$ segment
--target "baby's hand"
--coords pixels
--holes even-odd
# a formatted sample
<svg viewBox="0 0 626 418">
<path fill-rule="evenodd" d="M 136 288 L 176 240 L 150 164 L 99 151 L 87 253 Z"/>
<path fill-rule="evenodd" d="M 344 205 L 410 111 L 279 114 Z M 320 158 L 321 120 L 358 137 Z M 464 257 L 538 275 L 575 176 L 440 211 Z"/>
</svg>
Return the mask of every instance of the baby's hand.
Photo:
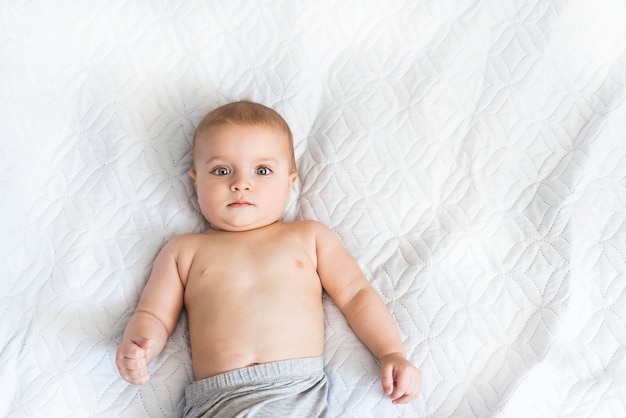
<svg viewBox="0 0 626 418">
<path fill-rule="evenodd" d="M 397 404 L 408 403 L 416 399 L 421 390 L 422 380 L 419 370 L 400 353 L 393 353 L 386 356 L 381 359 L 381 372 L 383 392 L 391 397 L 392 403 Z"/>
<path fill-rule="evenodd" d="M 148 354 L 155 341 L 151 339 L 143 339 L 137 342 L 131 341 L 124 342 L 117 348 L 116 362 L 119 372 L 123 379 L 132 384 L 137 385 L 145 384 L 149 380 L 150 376 L 148 368 Z"/>
</svg>

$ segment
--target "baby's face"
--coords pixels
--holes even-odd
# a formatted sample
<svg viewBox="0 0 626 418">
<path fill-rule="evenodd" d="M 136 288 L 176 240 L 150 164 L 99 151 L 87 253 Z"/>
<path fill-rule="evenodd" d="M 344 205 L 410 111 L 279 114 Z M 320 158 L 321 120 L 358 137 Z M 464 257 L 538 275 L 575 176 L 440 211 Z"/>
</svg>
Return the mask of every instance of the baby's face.
<svg viewBox="0 0 626 418">
<path fill-rule="evenodd" d="M 271 128 L 259 126 L 224 125 L 216 127 L 197 139 L 194 155 L 195 170 L 190 173 L 195 186 L 201 211 L 213 229 L 231 231 L 243 231 L 257 228 L 271 224 L 280 218 L 289 199 L 291 188 L 297 176 L 291 165 L 289 143 L 285 134 Z"/>
</svg>

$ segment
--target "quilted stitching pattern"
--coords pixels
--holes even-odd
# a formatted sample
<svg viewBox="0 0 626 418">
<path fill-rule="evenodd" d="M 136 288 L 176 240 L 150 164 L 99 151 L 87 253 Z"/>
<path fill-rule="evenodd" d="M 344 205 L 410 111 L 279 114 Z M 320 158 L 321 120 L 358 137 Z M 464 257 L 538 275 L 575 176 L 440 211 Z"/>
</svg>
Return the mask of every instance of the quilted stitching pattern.
<svg viewBox="0 0 626 418">
<path fill-rule="evenodd" d="M 301 182 L 296 188 L 285 218 L 315 218 L 334 228 L 396 317 L 410 354 L 424 373 L 423 397 L 409 406 L 394 407 L 381 395 L 378 366 L 329 299 L 324 299 L 327 329 L 326 368 L 332 383 L 329 402 L 334 416 L 376 417 L 407 416 L 626 416 L 626 147 L 622 134 L 626 131 L 626 8 L 619 1 L 421 1 L 217 2 L 107 2 L 2 2 L 0 17 L 0 277 L 0 416 L 176 416 L 182 409 L 182 391 L 192 378 L 185 316 L 153 368 L 152 382 L 141 388 L 127 386 L 116 374 L 114 351 L 161 245 L 175 234 L 204 229 L 189 180 L 191 131 L 201 116 L 217 104 L 243 97 L 264 102 L 282 112 L 294 130 Z"/>
</svg>

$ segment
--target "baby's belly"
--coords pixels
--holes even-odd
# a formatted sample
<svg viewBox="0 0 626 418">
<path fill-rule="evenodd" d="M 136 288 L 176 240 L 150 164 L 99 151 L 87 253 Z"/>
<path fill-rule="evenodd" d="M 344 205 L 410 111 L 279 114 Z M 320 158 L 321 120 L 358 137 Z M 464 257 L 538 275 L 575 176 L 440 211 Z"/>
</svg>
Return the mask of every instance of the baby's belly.
<svg viewBox="0 0 626 418">
<path fill-rule="evenodd" d="M 265 306 L 258 303 L 243 304 L 222 309 L 218 311 L 200 306 L 188 310 L 194 377 L 198 380 L 228 371 L 262 363 L 288 359 L 318 356 L 322 354 L 324 346 L 324 325 L 321 300 L 307 303 L 281 304 L 269 304 Z"/>
</svg>

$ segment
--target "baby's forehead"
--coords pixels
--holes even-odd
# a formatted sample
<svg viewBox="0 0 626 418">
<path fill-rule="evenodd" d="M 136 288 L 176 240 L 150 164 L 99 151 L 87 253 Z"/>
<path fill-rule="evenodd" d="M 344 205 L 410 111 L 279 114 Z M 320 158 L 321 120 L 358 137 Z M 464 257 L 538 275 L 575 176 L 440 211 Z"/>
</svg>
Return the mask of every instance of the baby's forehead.
<svg viewBox="0 0 626 418">
<path fill-rule="evenodd" d="M 285 141 L 289 144 L 289 135 L 278 128 L 272 126 L 261 124 L 241 124 L 223 123 L 225 124 L 216 125 L 197 133 L 194 139 L 194 146 L 198 143 L 205 143 L 210 142 L 225 132 L 236 131 L 239 127 L 244 129 L 248 128 L 267 132 L 273 134 L 265 137 L 267 139 L 275 139 L 278 141 Z M 248 135 L 246 138 L 252 141 L 256 138 L 254 135 Z"/>
<path fill-rule="evenodd" d="M 221 139 L 224 132 L 229 132 L 238 128 L 252 128 L 271 133 L 271 135 L 262 135 L 265 141 L 269 140 L 278 145 L 285 153 L 286 157 L 294 153 L 293 147 L 289 135 L 280 128 L 263 124 L 234 124 L 230 123 L 217 125 L 196 134 L 193 145 L 192 153 L 194 157 L 200 153 L 206 153 L 218 143 L 225 144 L 220 141 L 215 142 L 217 138 Z M 256 135 L 246 134 L 241 136 L 247 141 L 254 142 Z M 239 138 L 236 134 L 232 139 Z M 206 145 L 210 146 L 207 149 Z"/>
</svg>

